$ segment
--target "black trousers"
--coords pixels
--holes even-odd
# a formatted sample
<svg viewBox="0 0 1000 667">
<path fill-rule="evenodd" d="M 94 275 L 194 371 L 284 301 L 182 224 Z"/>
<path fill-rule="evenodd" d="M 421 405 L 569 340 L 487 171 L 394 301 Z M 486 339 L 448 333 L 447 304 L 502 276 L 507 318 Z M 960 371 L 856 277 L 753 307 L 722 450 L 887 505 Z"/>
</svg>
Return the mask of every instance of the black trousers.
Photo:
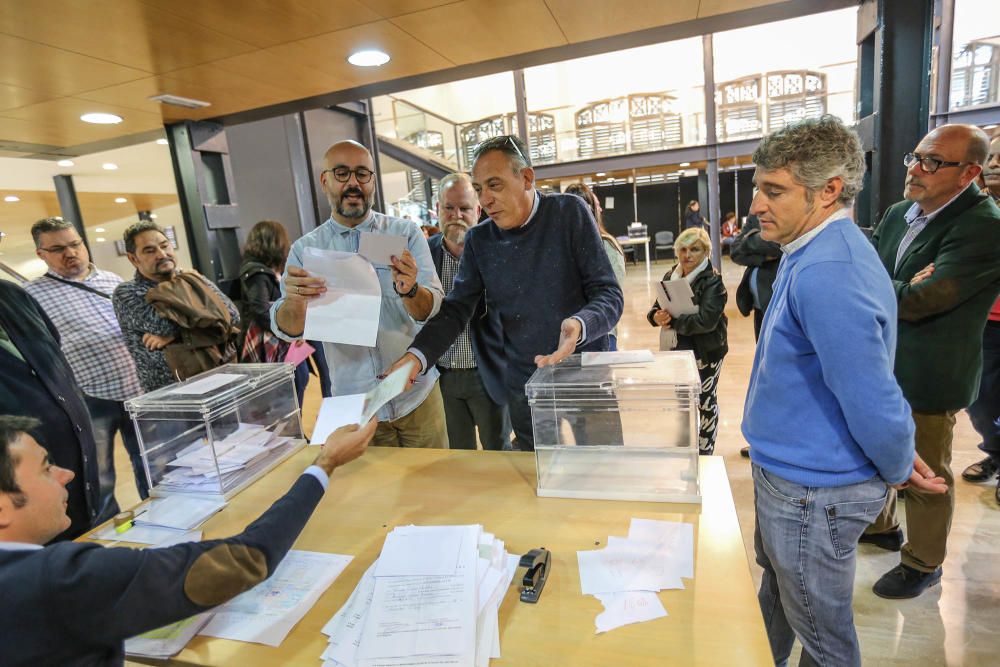
<svg viewBox="0 0 1000 667">
<path fill-rule="evenodd" d="M 973 426 L 982 439 L 979 448 L 990 456 L 1000 466 L 1000 426 L 997 422 L 1000 417 L 1000 322 L 988 321 L 983 334 L 983 366 L 979 394 L 974 403 L 968 407 L 967 411 Z"/>
<path fill-rule="evenodd" d="M 450 449 L 477 449 L 477 428 L 478 438 L 485 450 L 502 450 L 504 443 L 504 408 L 493 401 L 486 390 L 477 369 L 447 369 L 439 367 L 440 375 L 439 384 L 443 400 Z"/>
</svg>

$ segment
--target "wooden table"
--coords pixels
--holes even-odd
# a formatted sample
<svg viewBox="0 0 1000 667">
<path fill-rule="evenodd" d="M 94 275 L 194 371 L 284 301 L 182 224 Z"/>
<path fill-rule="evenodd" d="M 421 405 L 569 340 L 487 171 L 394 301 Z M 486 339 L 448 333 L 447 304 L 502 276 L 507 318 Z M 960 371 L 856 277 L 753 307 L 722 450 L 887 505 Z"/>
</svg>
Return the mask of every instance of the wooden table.
<svg viewBox="0 0 1000 667">
<path fill-rule="evenodd" d="M 506 542 L 508 552 L 519 554 L 543 545 L 552 551 L 553 567 L 539 604 L 520 603 L 515 586 L 507 592 L 499 612 L 502 658 L 492 664 L 520 667 L 682 665 L 773 665 L 722 458 L 701 456 L 703 505 L 688 505 L 537 498 L 533 454 L 525 453 L 375 448 L 333 475 L 329 490 L 293 548 L 354 555 L 353 561 L 278 648 L 198 636 L 173 660 L 172 665 L 317 666 L 328 639 L 319 630 L 343 604 L 383 545 L 384 537 L 395 525 L 480 524 Z M 576 551 L 602 548 L 609 535 L 626 536 L 631 517 L 693 522 L 696 527 L 695 579 L 685 581 L 686 589 L 660 592 L 668 617 L 595 635 L 595 618 L 604 608 L 594 597 L 581 594 Z M 203 525 L 205 539 L 227 536 L 239 531 L 285 491 L 316 454 L 316 449 L 307 447 L 230 501 L 230 506 Z"/>
</svg>

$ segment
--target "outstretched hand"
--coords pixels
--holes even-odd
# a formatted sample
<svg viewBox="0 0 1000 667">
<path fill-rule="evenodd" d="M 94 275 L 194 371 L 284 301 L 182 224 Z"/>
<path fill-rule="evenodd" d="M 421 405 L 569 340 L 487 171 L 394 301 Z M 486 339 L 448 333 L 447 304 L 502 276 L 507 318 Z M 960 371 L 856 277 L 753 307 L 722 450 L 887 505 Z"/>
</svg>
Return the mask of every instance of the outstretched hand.
<svg viewBox="0 0 1000 667">
<path fill-rule="evenodd" d="M 332 473 L 334 469 L 359 457 L 365 452 L 375 432 L 378 420 L 374 418 L 362 428 L 355 424 L 343 426 L 334 431 L 326 440 L 314 464 L 322 468 L 328 475 Z"/>
<path fill-rule="evenodd" d="M 534 360 L 538 368 L 557 364 L 574 352 L 576 348 L 577 342 L 580 338 L 582 331 L 582 324 L 575 318 L 566 318 L 561 324 L 559 345 L 556 350 L 550 354 L 546 355 L 537 355 Z"/>
<path fill-rule="evenodd" d="M 411 352 L 407 352 L 398 360 L 389 367 L 386 371 L 379 375 L 379 379 L 383 379 L 399 368 L 412 361 L 413 365 L 411 372 L 406 385 L 405 390 L 409 390 L 414 385 L 416 377 L 420 374 L 423 369 L 419 358 Z"/>
</svg>

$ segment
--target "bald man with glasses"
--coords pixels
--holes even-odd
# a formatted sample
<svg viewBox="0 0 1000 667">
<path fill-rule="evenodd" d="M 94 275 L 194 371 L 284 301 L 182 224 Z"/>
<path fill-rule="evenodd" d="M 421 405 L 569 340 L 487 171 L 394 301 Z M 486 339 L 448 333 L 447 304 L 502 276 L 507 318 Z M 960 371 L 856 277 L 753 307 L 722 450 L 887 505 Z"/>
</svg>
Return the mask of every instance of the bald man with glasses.
<svg viewBox="0 0 1000 667">
<path fill-rule="evenodd" d="M 341 141 L 330 147 L 325 155 L 320 181 L 331 207 L 331 218 L 292 244 L 281 285 L 282 297 L 271 306 L 272 329 L 279 338 L 291 341 L 302 337 L 307 303 L 326 292 L 325 279 L 310 274 L 302 268 L 305 248 L 316 248 L 357 253 L 362 233 L 399 235 L 407 238 L 407 248 L 388 265 L 373 263 L 381 288 L 381 308 L 375 347 L 368 347 L 326 342 L 324 348 L 332 373 L 333 394 L 338 395 L 365 393 L 375 387 L 379 379 L 405 351 L 426 321 L 437 313 L 443 298 L 443 289 L 436 273 L 427 242 L 418 226 L 411 221 L 385 215 L 372 209 L 376 184 L 373 157 L 366 147 L 354 141 Z M 386 446 L 448 448 L 443 401 L 438 385 L 438 373 L 433 369 L 414 389 L 395 398 L 378 411 L 379 425 L 372 444 Z"/>
<path fill-rule="evenodd" d="M 899 323 L 894 373 L 913 414 L 917 454 L 948 482 L 948 494 L 934 495 L 910 488 L 906 495 L 907 539 L 905 545 L 896 515 L 896 499 L 892 493 L 883 513 L 860 540 L 891 551 L 902 551 L 900 564 L 885 574 L 874 586 L 875 594 L 892 599 L 913 598 L 940 581 L 954 506 L 953 474 L 950 468 L 955 414 L 976 399 L 982 366 L 982 341 L 987 315 L 1000 290 L 1000 208 L 974 184 L 986 161 L 989 143 L 985 133 L 973 126 L 945 125 L 930 131 L 902 161 L 906 169 L 904 200 L 889 208 L 871 239 L 891 279 L 897 297 Z"/>
</svg>

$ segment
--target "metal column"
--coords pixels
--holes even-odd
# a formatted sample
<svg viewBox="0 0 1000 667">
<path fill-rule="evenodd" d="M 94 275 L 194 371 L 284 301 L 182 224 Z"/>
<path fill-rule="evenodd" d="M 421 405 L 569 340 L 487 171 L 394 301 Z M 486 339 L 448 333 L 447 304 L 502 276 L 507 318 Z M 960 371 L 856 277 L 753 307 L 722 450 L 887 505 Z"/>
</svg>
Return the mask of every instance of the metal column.
<svg viewBox="0 0 1000 667">
<path fill-rule="evenodd" d="M 707 178 L 709 206 L 710 236 L 712 247 L 711 260 L 714 267 L 721 271 L 721 244 L 719 172 L 716 123 L 713 35 L 708 33 L 702 37 L 703 48 L 704 92 L 706 128 L 706 142 L 709 148 L 707 164 Z"/>
<path fill-rule="evenodd" d="M 53 178 L 62 218 L 72 223 L 88 250 L 90 249 L 84 225 L 82 214 L 76 194 L 72 175 L 55 175 Z"/>
</svg>

